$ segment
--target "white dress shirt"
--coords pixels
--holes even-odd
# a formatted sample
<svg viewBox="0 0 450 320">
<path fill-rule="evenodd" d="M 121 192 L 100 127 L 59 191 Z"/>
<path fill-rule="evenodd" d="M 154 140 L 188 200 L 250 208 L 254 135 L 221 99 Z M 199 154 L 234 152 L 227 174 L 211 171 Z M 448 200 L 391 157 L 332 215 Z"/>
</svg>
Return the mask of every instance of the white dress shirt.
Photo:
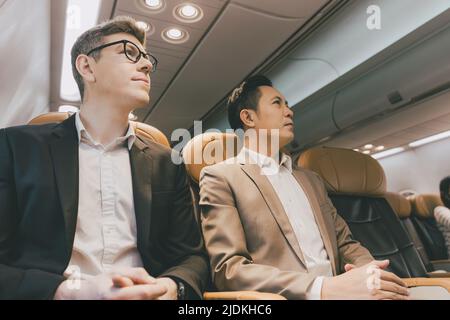
<svg viewBox="0 0 450 320">
<path fill-rule="evenodd" d="M 76 230 L 71 259 L 64 275 L 71 276 L 81 273 L 82 278 L 110 271 L 117 267 L 142 267 L 143 265 L 140 254 L 137 248 L 137 235 L 131 171 L 129 152 L 136 138 L 133 128 L 130 124 L 128 131 L 124 137 L 119 137 L 113 142 L 106 146 L 94 141 L 83 125 L 78 112 L 75 118 L 79 141 L 79 193 L 78 212 Z"/>
<path fill-rule="evenodd" d="M 303 253 L 308 271 L 316 269 L 324 276 L 317 277 L 309 289 L 307 295 L 307 299 L 314 300 L 319 300 L 321 296 L 322 283 L 324 277 L 332 276 L 332 268 L 310 203 L 304 191 L 292 173 L 292 159 L 285 154 L 281 154 L 281 160 L 279 163 L 274 159 L 253 151 L 244 147 L 238 156 L 246 163 L 251 162 L 261 167 L 261 173 L 267 177 L 280 201 L 287 215 L 298 242 Z"/>
</svg>

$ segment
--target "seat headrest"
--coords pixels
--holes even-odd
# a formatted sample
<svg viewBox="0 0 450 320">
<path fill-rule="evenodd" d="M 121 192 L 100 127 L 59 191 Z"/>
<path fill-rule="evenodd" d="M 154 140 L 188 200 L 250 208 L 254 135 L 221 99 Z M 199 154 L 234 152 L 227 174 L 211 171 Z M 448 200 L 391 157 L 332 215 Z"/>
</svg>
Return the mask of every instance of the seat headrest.
<svg viewBox="0 0 450 320">
<path fill-rule="evenodd" d="M 183 157 L 188 174 L 195 183 L 199 183 L 200 171 L 206 166 L 221 162 L 229 158 L 234 157 L 238 154 L 238 139 L 235 134 L 225 133 L 211 132 L 198 135 L 189 141 L 183 149 Z"/>
<path fill-rule="evenodd" d="M 132 121 L 129 122 L 133 127 L 135 131 L 136 135 L 146 138 L 157 143 L 161 144 L 170 148 L 170 144 L 166 136 L 159 130 L 154 127 L 144 123 Z M 69 118 L 74 113 L 66 112 L 52 112 L 38 116 L 31 120 L 28 124 L 31 125 L 39 125 L 53 123 L 59 123 Z"/>
<path fill-rule="evenodd" d="M 385 195 L 386 200 L 387 200 L 391 207 L 400 219 L 405 219 L 410 217 L 411 213 L 411 204 L 409 200 L 405 197 L 400 194 L 391 192 L 387 192 Z"/>
<path fill-rule="evenodd" d="M 298 160 L 298 166 L 314 171 L 319 174 L 323 179 L 329 192 L 333 193 L 359 195 L 372 196 L 378 196 L 383 195 L 386 191 L 386 179 L 384 171 L 378 161 L 367 155 L 357 152 L 353 150 L 327 147 L 318 147 L 306 151 L 302 153 Z"/>
<path fill-rule="evenodd" d="M 36 117 L 29 121 L 28 125 L 38 125 L 54 123 L 58 123 L 62 122 L 70 117 L 74 113 L 66 112 L 48 112 L 50 113 L 43 114 Z"/>
<path fill-rule="evenodd" d="M 158 129 L 154 127 L 144 123 L 132 121 L 130 121 L 130 124 L 134 126 L 135 134 L 141 137 L 143 137 L 160 144 L 165 146 L 169 148 L 171 148 L 171 147 L 170 143 L 167 137 Z"/>
<path fill-rule="evenodd" d="M 408 198 L 411 203 L 412 210 L 412 214 L 413 214 L 423 219 L 434 218 L 434 209 L 439 206 L 443 206 L 440 196 L 436 194 L 423 194 L 419 195 L 415 195 Z"/>
</svg>

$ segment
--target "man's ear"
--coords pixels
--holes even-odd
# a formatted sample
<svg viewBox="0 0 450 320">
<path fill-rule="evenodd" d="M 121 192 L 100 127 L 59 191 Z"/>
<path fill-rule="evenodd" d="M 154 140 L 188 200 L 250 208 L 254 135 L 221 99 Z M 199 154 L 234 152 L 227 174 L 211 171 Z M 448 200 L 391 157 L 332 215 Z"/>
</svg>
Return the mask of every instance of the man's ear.
<svg viewBox="0 0 450 320">
<path fill-rule="evenodd" d="M 243 125 L 248 128 L 254 128 L 255 126 L 255 122 L 256 114 L 254 110 L 248 109 L 242 109 L 240 113 L 240 118 Z"/>
<path fill-rule="evenodd" d="M 93 68 L 93 62 L 94 60 L 86 55 L 82 54 L 77 57 L 76 62 L 76 67 L 79 73 L 86 82 L 95 82 L 96 80 Z"/>
</svg>

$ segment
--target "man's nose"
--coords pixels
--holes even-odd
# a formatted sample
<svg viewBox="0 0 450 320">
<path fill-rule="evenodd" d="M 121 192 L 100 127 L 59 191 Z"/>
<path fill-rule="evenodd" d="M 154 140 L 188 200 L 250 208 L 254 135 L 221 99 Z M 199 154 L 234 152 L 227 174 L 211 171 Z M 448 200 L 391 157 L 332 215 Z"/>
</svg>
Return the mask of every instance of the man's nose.
<svg viewBox="0 0 450 320">
<path fill-rule="evenodd" d="M 153 68 L 154 67 L 152 63 L 148 60 L 143 58 L 141 58 L 139 62 L 139 71 L 144 72 L 147 74 L 149 74 Z"/>
<path fill-rule="evenodd" d="M 286 104 L 285 109 L 285 113 L 287 117 L 293 118 L 293 114 L 294 114 L 293 110 L 288 106 Z"/>
</svg>

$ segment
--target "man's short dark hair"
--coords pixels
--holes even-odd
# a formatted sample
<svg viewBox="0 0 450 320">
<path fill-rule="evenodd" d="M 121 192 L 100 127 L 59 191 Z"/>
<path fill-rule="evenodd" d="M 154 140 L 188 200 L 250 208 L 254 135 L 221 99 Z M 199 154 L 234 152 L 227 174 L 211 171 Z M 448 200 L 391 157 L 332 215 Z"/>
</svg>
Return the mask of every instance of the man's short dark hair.
<svg viewBox="0 0 450 320">
<path fill-rule="evenodd" d="M 93 49 L 103 44 L 103 38 L 107 36 L 119 33 L 126 33 L 136 37 L 141 44 L 145 47 L 146 37 L 146 31 L 138 26 L 135 19 L 125 16 L 118 16 L 113 19 L 105 22 L 88 30 L 78 37 L 72 48 L 71 53 L 72 72 L 79 89 L 82 102 L 84 95 L 84 84 L 82 76 L 79 73 L 76 67 L 76 60 L 80 54 L 86 54 Z M 91 55 L 97 62 L 101 55 L 100 51 L 94 51 Z"/>
<path fill-rule="evenodd" d="M 440 191 L 441 199 L 444 204 L 447 208 L 450 208 L 450 196 L 449 192 L 450 184 L 450 176 L 448 176 L 441 180 L 440 185 Z"/>
<path fill-rule="evenodd" d="M 244 129 L 242 122 L 240 118 L 240 112 L 244 109 L 251 109 L 257 111 L 258 104 L 261 97 L 261 92 L 259 87 L 264 86 L 274 87 L 271 81 L 266 77 L 262 75 L 256 75 L 249 78 L 241 84 L 238 88 L 234 89 L 228 100 L 227 108 L 228 110 L 228 118 L 231 128 L 235 130 L 240 129 Z"/>
</svg>

